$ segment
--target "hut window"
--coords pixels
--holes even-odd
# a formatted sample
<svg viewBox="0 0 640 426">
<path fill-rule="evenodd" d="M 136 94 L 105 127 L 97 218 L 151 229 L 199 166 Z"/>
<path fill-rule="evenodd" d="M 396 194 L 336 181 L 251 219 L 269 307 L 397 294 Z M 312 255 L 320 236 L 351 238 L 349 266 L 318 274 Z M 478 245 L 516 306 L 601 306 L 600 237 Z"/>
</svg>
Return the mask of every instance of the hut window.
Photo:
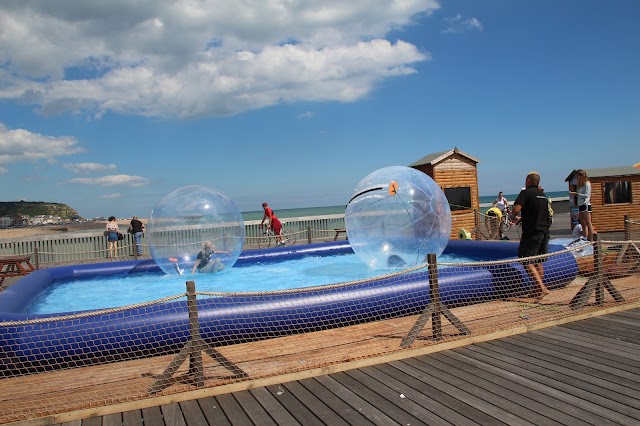
<svg viewBox="0 0 640 426">
<path fill-rule="evenodd" d="M 608 182 L 604 182 L 603 185 L 604 192 L 603 196 L 604 204 L 610 204 L 631 203 L 632 201 L 631 181 L 625 180 L 619 180 L 621 181 Z"/>
<path fill-rule="evenodd" d="M 444 188 L 444 192 L 449 204 L 451 211 L 460 210 L 464 210 L 471 209 L 471 191 L 470 187 L 456 187 L 452 188 Z"/>
</svg>

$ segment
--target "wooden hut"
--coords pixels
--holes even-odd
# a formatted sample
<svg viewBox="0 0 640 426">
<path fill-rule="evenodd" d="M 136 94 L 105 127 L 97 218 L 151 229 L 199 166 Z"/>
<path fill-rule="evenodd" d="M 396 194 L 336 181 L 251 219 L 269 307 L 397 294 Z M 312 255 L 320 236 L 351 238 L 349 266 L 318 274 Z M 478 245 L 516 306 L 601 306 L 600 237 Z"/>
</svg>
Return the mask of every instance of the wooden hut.
<svg viewBox="0 0 640 426">
<path fill-rule="evenodd" d="M 452 228 L 450 238 L 457 239 L 461 228 L 470 232 L 475 227 L 473 210 L 479 210 L 479 201 L 477 167 L 478 160 L 455 147 L 452 150 L 430 154 L 413 163 L 409 166 L 427 174 L 440 186 L 448 199 L 452 214 Z"/>
<path fill-rule="evenodd" d="M 596 232 L 624 231 L 624 216 L 628 215 L 636 219 L 640 218 L 640 169 L 632 166 L 605 168 L 585 169 L 592 186 L 591 200 L 592 208 L 592 222 Z M 575 175 L 577 170 L 573 170 L 565 180 L 569 186 L 569 191 L 576 191 Z M 575 197 L 570 197 L 570 205 L 574 206 L 576 202 Z"/>
</svg>

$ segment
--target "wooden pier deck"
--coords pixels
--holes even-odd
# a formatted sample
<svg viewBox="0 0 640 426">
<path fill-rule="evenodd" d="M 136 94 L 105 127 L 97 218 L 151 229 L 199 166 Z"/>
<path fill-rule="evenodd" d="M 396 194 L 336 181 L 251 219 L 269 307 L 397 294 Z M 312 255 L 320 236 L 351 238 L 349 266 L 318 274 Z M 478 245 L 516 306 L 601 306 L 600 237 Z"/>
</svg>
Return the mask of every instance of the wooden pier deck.
<svg viewBox="0 0 640 426">
<path fill-rule="evenodd" d="M 503 338 L 385 363 L 217 395 L 172 402 L 64 423 L 70 426 L 111 425 L 324 425 L 567 425 L 640 424 L 640 307 Z"/>
</svg>

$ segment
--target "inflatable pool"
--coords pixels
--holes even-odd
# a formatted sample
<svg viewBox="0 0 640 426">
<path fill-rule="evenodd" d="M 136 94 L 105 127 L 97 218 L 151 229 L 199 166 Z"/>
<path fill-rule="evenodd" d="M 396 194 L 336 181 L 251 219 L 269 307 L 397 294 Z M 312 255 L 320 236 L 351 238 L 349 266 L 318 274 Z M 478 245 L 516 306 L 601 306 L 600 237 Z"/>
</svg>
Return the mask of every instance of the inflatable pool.
<svg viewBox="0 0 640 426">
<path fill-rule="evenodd" d="M 6 371 L 59 368 L 177 352 L 189 339 L 189 324 L 185 299 L 109 313 L 83 315 L 78 318 L 55 318 L 75 313 L 28 315 L 23 313 L 36 295 L 58 281 L 114 274 L 159 273 L 160 269 L 152 260 L 67 266 L 40 270 L 25 277 L 0 294 L 0 367 Z M 429 303 L 429 286 L 427 268 L 420 271 L 346 285 L 333 285 L 293 291 L 246 295 L 198 298 L 198 311 L 201 336 L 214 347 L 308 331 L 417 314 Z M 442 303 L 450 307 L 507 297 L 532 288 L 531 280 L 519 261 L 485 266 L 464 265 L 439 268 L 439 286 Z M 237 267 L 252 262 L 279 262 L 310 255 L 323 256 L 353 252 L 348 242 L 332 242 L 295 247 L 243 252 L 236 263 Z M 511 259 L 516 257 L 518 243 L 483 241 L 466 241 L 451 240 L 444 252 L 488 260 Z M 544 264 L 544 282 L 551 289 L 564 286 L 575 278 L 579 269 L 573 255 L 565 252 L 550 257 Z M 550 246 L 551 253 L 563 250 L 563 246 Z"/>
</svg>

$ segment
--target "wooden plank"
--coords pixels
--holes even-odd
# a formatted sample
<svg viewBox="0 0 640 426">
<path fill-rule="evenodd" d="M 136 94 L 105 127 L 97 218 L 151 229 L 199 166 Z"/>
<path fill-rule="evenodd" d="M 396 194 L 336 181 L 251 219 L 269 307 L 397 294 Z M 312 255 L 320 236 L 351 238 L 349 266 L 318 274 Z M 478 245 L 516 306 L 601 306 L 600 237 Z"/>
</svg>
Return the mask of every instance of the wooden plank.
<svg viewBox="0 0 640 426">
<path fill-rule="evenodd" d="M 361 395 L 346 387 L 335 378 L 333 374 L 329 376 L 320 376 L 316 378 L 318 382 L 356 410 L 369 421 L 376 425 L 387 425 L 395 423 L 391 418 L 377 408 Z"/>
<path fill-rule="evenodd" d="M 608 372 L 600 372 L 600 374 L 593 368 L 587 366 L 583 366 L 575 362 L 568 357 L 560 357 L 549 360 L 550 368 L 552 370 L 567 368 L 574 372 L 575 375 L 584 374 L 584 379 L 592 382 L 601 380 L 600 386 L 615 392 L 624 393 L 627 388 L 632 396 L 636 396 L 640 389 L 640 384 L 636 380 L 630 379 L 610 380 L 615 377 Z M 590 342 L 578 341 L 575 344 L 584 346 L 593 351 L 597 351 L 597 343 L 592 344 L 595 347 L 590 347 Z M 633 354 L 628 358 L 632 362 L 637 362 L 637 355 Z M 574 343 L 568 338 L 564 339 L 564 336 L 560 336 L 563 342 Z M 608 351 L 603 353 L 606 357 Z"/>
<path fill-rule="evenodd" d="M 142 416 L 143 418 L 143 422 L 144 426 L 169 426 L 165 425 L 161 410 L 159 406 L 150 407 L 141 409 Z"/>
<path fill-rule="evenodd" d="M 215 397 L 206 397 L 198 399 L 198 403 L 203 413 L 207 420 L 208 424 L 212 425 L 221 426 L 230 426 L 231 424 L 228 419 Z"/>
<path fill-rule="evenodd" d="M 336 413 L 328 407 L 325 403 L 310 392 L 306 388 L 296 381 L 283 383 L 284 388 L 298 399 L 298 401 L 306 407 L 325 424 L 336 425 L 336 426 L 341 425 L 347 426 L 348 424 Z"/>
<path fill-rule="evenodd" d="M 271 417 L 249 391 L 246 390 L 233 393 L 236 400 L 250 419 L 253 424 L 263 426 L 273 425 L 275 426 L 276 424 Z"/>
<path fill-rule="evenodd" d="M 122 426 L 123 422 L 123 418 L 122 413 L 116 413 L 112 414 L 106 415 L 102 417 L 102 423 L 101 421 L 102 426 Z"/>
<path fill-rule="evenodd" d="M 640 338 L 640 332 L 636 326 L 621 322 L 607 321 L 599 318 L 594 320 L 588 325 L 595 330 L 601 330 L 608 331 L 613 334 L 620 335 L 626 335 L 631 338 L 636 339 Z"/>
<path fill-rule="evenodd" d="M 599 398 L 596 403 L 634 418 L 640 418 L 640 401 L 637 397 L 639 392 L 610 381 L 611 377 L 596 377 L 587 370 L 583 372 L 572 368 L 574 364 L 568 363 L 563 363 L 567 366 L 560 366 L 555 358 L 545 358 L 537 356 L 535 352 L 530 350 L 531 346 L 521 346 L 520 348 L 509 346 L 507 349 L 515 360 L 521 361 L 524 368 L 537 372 L 550 383 L 553 383 L 555 387 L 584 399 Z"/>
<path fill-rule="evenodd" d="M 607 331 L 613 335 L 619 336 L 625 336 L 632 341 L 637 342 L 640 338 L 640 329 L 639 331 L 636 323 L 636 325 L 625 323 L 621 321 L 609 321 L 598 318 L 593 321 L 589 326 L 593 328 L 594 331 Z"/>
<path fill-rule="evenodd" d="M 335 395 L 313 378 L 300 380 L 299 383 L 315 396 L 322 401 L 350 425 L 357 426 L 363 426 L 372 425 L 373 423 L 368 420 L 357 411 Z"/>
<path fill-rule="evenodd" d="M 494 372 L 492 366 L 466 358 L 454 353 L 445 352 L 427 356 L 423 356 L 415 359 L 430 366 L 440 364 L 445 364 L 449 366 L 449 371 L 462 375 L 472 375 L 477 377 L 502 388 L 507 391 L 504 397 L 564 424 L 572 425 L 589 424 L 581 420 L 564 411 L 565 405 L 522 384 Z"/>
<path fill-rule="evenodd" d="M 572 405 L 584 412 L 580 418 L 586 421 L 590 417 L 597 423 L 601 424 L 612 421 L 623 424 L 628 423 L 631 419 L 599 404 L 601 402 L 586 392 L 575 389 L 569 384 L 557 381 L 542 380 L 540 369 L 536 369 L 534 364 L 530 364 L 525 367 L 518 366 L 518 360 L 506 355 L 489 350 L 484 343 L 481 347 L 468 347 L 459 351 L 491 364 L 522 378 L 524 382 L 536 387 L 540 392 L 558 399 L 568 405 Z"/>
<path fill-rule="evenodd" d="M 388 367 L 396 368 L 404 373 L 417 379 L 425 382 L 436 388 L 439 392 L 443 392 L 492 417 L 497 421 L 512 425 L 517 424 L 530 424 L 521 418 L 518 410 L 514 409 L 514 404 L 503 400 L 496 395 L 484 392 L 480 392 L 468 383 L 464 383 L 452 376 L 448 376 L 445 381 L 441 377 L 437 377 L 432 371 L 428 373 L 414 367 L 402 361 L 388 363 Z"/>
<path fill-rule="evenodd" d="M 218 403 L 222 409 L 225 415 L 229 421 L 232 425 L 237 424 L 250 424 L 250 420 L 242 408 L 235 399 L 232 394 L 223 394 L 215 397 L 215 399 Z"/>
<path fill-rule="evenodd" d="M 636 344 L 640 344 L 640 338 L 628 332 L 630 330 L 624 330 L 622 331 L 613 329 L 608 329 L 605 327 L 599 327 L 596 323 L 592 326 L 582 325 L 568 325 L 567 328 L 575 330 L 583 330 L 588 331 L 596 338 L 607 338 L 615 336 L 615 338 L 625 342 Z"/>
<path fill-rule="evenodd" d="M 549 331 L 547 329 L 543 329 L 532 331 L 532 333 L 543 335 L 554 335 L 561 339 L 566 338 L 581 344 L 585 344 L 589 347 L 606 352 L 612 348 L 621 352 L 626 353 L 636 354 L 640 355 L 640 345 L 630 343 L 621 341 L 612 337 L 606 337 L 595 340 L 591 334 L 585 331 L 566 328 L 561 326 L 558 326 Z"/>
<path fill-rule="evenodd" d="M 440 417 L 421 407 L 401 392 L 397 392 L 382 383 L 371 376 L 363 373 L 360 369 L 357 370 L 347 371 L 337 376 L 341 384 L 351 390 L 355 390 L 378 409 L 401 424 L 419 424 L 442 425 L 449 424 Z"/>
<path fill-rule="evenodd" d="M 319 426 L 323 424 L 321 420 L 317 418 L 315 414 L 306 407 L 293 395 L 281 385 L 275 385 L 273 386 L 268 386 L 267 389 L 272 395 L 299 423 L 307 425 L 315 425 Z"/>
<path fill-rule="evenodd" d="M 122 426 L 142 426 L 144 423 L 143 415 L 142 414 L 142 410 L 131 410 L 122 413 Z M 104 420 L 102 425 L 104 426 Z"/>
<path fill-rule="evenodd" d="M 561 423 L 552 418 L 548 417 L 548 410 L 542 403 L 536 410 L 526 394 L 513 393 L 508 389 L 472 374 L 464 374 L 448 365 L 428 357 L 421 357 L 420 360 L 414 359 L 408 359 L 403 361 L 408 365 L 447 382 L 454 386 L 477 395 L 492 405 L 496 405 L 524 420 L 537 424 L 560 425 Z"/>
<path fill-rule="evenodd" d="M 178 403 L 180 407 L 184 417 L 186 423 L 190 426 L 207 426 L 208 423 L 196 399 L 192 400 L 182 401 Z"/>
<path fill-rule="evenodd" d="M 606 366 L 602 366 L 597 363 L 586 361 L 571 354 L 567 355 L 539 348 L 536 350 L 532 351 L 530 346 L 525 345 L 519 346 L 517 342 L 492 342 L 487 344 L 486 349 L 498 352 L 504 351 L 512 357 L 509 359 L 513 364 L 520 354 L 530 357 L 535 357 L 535 359 L 530 360 L 529 364 L 535 364 L 536 368 L 531 368 L 528 364 L 524 363 L 524 367 L 543 375 L 548 371 L 552 372 L 561 371 L 562 368 L 575 372 L 583 374 L 586 380 L 590 376 L 604 380 L 614 381 L 616 383 L 640 391 L 639 383 L 635 379 L 633 375 L 629 375 Z M 538 366 L 544 361 L 550 361 L 551 361 L 547 368 L 538 370 Z M 505 344 L 506 348 L 502 349 Z"/>
<path fill-rule="evenodd" d="M 346 374 L 361 383 L 365 385 L 370 389 L 408 413 L 410 415 L 419 420 L 419 424 L 426 424 L 430 425 L 454 423 L 460 425 L 465 424 L 463 416 L 450 416 L 448 411 L 418 391 L 373 368 L 366 368 L 347 371 Z M 414 424 L 410 419 L 401 423 Z M 457 417 L 455 422 L 452 421 L 452 417 Z"/>
<path fill-rule="evenodd" d="M 573 359 L 577 358 L 597 364 L 615 368 L 622 371 L 635 375 L 640 379 L 640 367 L 637 362 L 634 362 L 624 357 L 612 354 L 604 354 L 601 352 L 574 345 L 569 346 L 558 340 L 555 342 L 550 342 L 540 336 L 534 335 L 528 336 L 514 336 L 499 344 L 513 343 L 521 345 L 533 350 L 549 354 L 549 359 L 555 358 L 555 354 L 564 354 Z"/>
<path fill-rule="evenodd" d="M 187 426 L 179 406 L 177 403 L 171 403 L 169 404 L 165 404 L 160 407 L 163 415 L 164 420 L 166 425 L 179 426 Z"/>
<path fill-rule="evenodd" d="M 256 388 L 248 390 L 274 420 L 278 425 L 301 425 L 276 399 L 265 387 Z"/>
<path fill-rule="evenodd" d="M 82 425 L 85 426 L 101 426 L 102 424 L 102 417 L 92 417 L 82 421 Z"/>
<path fill-rule="evenodd" d="M 550 332 L 546 330 L 541 330 L 530 333 L 533 336 L 538 336 L 543 339 L 551 339 L 556 341 L 565 342 L 584 351 L 591 351 L 602 354 L 606 357 L 609 355 L 620 357 L 620 359 L 631 361 L 632 366 L 637 364 L 637 360 L 640 359 L 640 344 L 633 347 L 623 346 L 624 342 L 620 342 L 613 339 L 601 339 L 595 340 L 590 336 L 586 336 L 580 335 L 578 331 L 573 331 L 573 333 L 566 332 L 559 328 Z"/>
</svg>

